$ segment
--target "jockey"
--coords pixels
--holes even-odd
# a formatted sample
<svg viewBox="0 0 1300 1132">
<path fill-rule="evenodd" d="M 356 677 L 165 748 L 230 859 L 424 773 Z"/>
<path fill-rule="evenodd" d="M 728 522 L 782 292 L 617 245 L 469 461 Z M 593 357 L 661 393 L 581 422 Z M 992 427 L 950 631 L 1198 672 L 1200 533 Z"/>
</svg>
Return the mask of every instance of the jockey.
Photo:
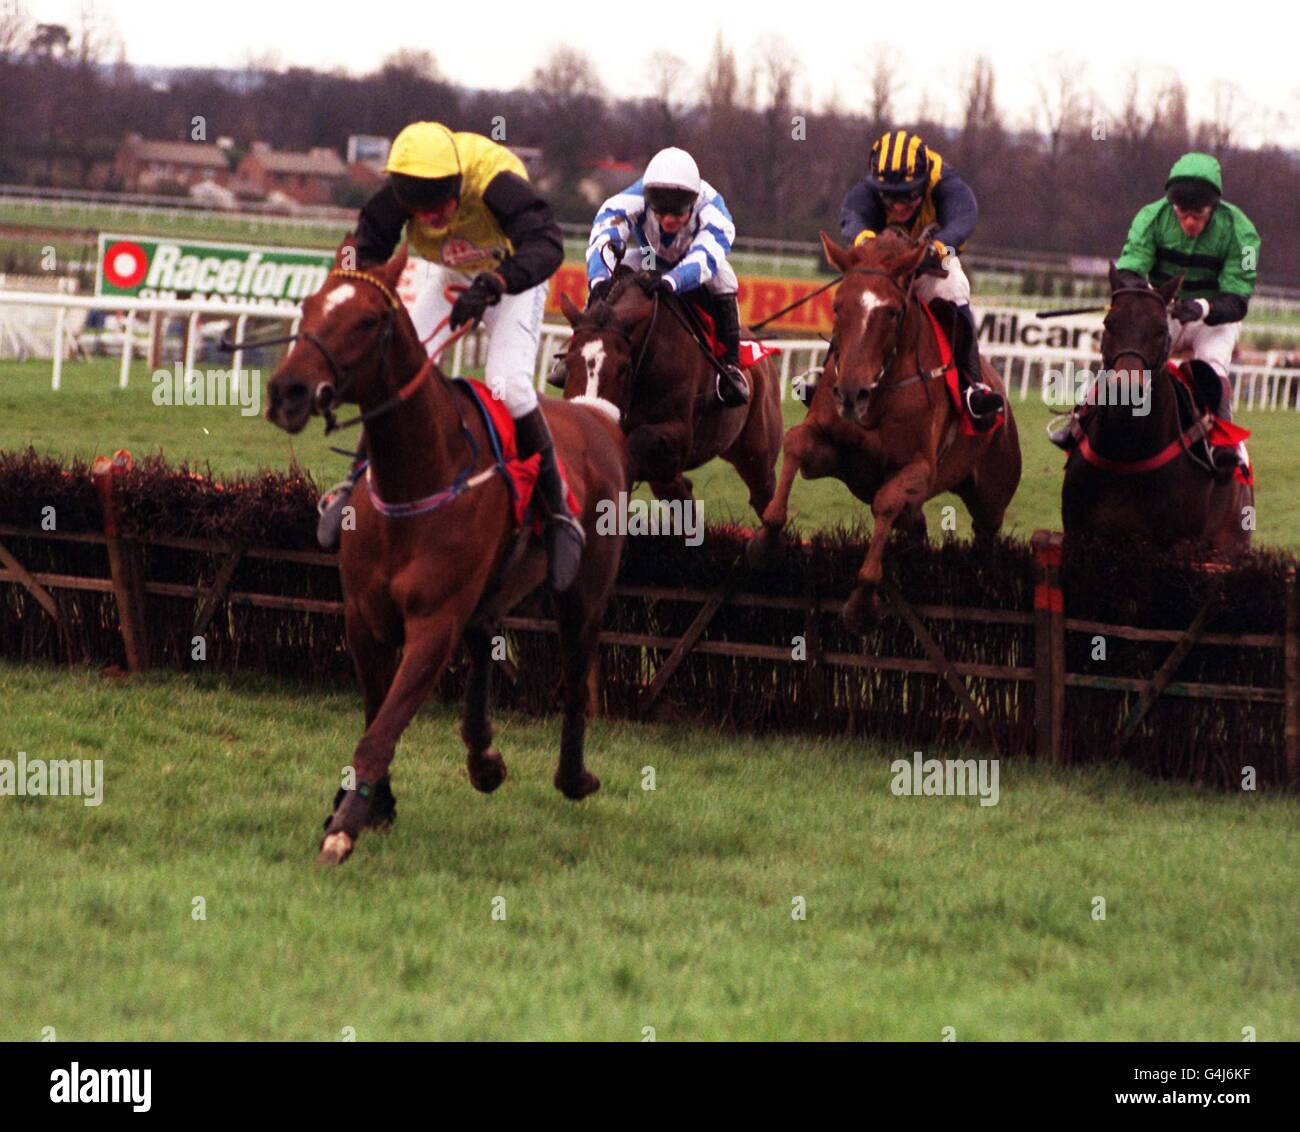
<svg viewBox="0 0 1300 1132">
<path fill-rule="evenodd" d="M 1131 224 L 1117 268 L 1125 286 L 1161 285 L 1185 271 L 1179 299 L 1171 305 L 1169 314 L 1170 350 L 1190 349 L 1193 356 L 1190 368 L 1198 389 L 1209 396 L 1213 413 L 1230 422 L 1232 393 L 1227 371 L 1255 283 L 1261 240 L 1252 222 L 1238 207 L 1222 200 L 1222 176 L 1219 162 L 1211 155 L 1192 152 L 1179 157 L 1169 172 L 1164 197 L 1141 208 Z M 1211 447 L 1211 460 L 1222 470 L 1247 464 L 1241 444 L 1236 449 Z M 1068 450 L 1073 444 L 1068 421 L 1050 434 L 1054 443 Z"/>
<path fill-rule="evenodd" d="M 703 288 L 724 353 L 716 390 L 724 405 L 735 407 L 749 402 L 748 386 L 739 366 L 740 323 L 737 302 L 738 280 L 727 259 L 736 235 L 733 220 L 721 195 L 701 177 L 695 160 L 684 150 L 670 146 L 652 157 L 641 179 L 603 203 L 593 223 L 587 252 L 587 270 L 591 300 L 597 298 L 613 273 L 603 254 L 608 245 L 616 255 L 626 248 L 627 261 L 647 270 L 665 269 L 663 275 L 647 275 L 643 284 L 648 293 L 679 294 Z"/>
<path fill-rule="evenodd" d="M 546 534 L 550 581 L 556 590 L 566 589 L 576 573 L 584 543 L 583 527 L 569 512 L 549 430 L 532 381 L 540 336 L 548 279 L 563 261 L 563 238 L 549 206 L 531 186 L 523 162 L 502 145 L 476 133 L 456 132 L 437 122 L 416 122 L 404 128 L 392 143 L 386 167 L 389 179 L 361 209 L 357 229 L 357 254 L 361 263 L 387 262 L 405 232 L 417 264 L 417 294 L 407 309 L 422 341 L 447 317 L 452 331 L 467 323 L 483 322 L 489 335 L 484 379 L 494 398 L 502 400 L 515 423 L 520 457 L 541 453 L 538 490 L 549 517 Z M 355 470 L 324 508 L 317 538 L 328 547 L 337 540 L 343 507 L 359 472 Z M 455 283 L 464 288 L 449 302 L 444 290 Z"/>
<path fill-rule="evenodd" d="M 977 430 L 991 430 L 1004 406 L 1003 397 L 982 381 L 977 332 L 970 304 L 970 284 L 956 256 L 974 229 L 979 209 L 973 192 L 951 168 L 945 169 L 942 157 L 927 147 L 920 136 L 901 129 L 885 133 L 872 147 L 866 177 L 851 188 L 841 207 L 841 231 L 856 247 L 889 225 L 901 226 L 915 239 L 930 224 L 940 225 L 933 237 L 933 259 L 947 270 L 947 276 L 921 275 L 916 282 L 916 292 L 948 327 L 955 329 L 960 318 L 962 334 L 951 336 L 966 407 Z"/>
</svg>

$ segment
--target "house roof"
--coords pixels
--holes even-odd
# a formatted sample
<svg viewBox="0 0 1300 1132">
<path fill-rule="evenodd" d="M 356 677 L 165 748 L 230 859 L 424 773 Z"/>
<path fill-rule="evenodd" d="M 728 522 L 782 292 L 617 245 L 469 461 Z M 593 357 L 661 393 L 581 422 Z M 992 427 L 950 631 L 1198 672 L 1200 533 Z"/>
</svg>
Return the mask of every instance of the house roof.
<svg viewBox="0 0 1300 1132">
<path fill-rule="evenodd" d="M 134 156 L 141 160 L 179 165 L 193 165 L 226 169 L 227 163 L 223 151 L 214 144 L 192 142 L 148 141 L 136 138 L 128 138 L 124 144 Z"/>
<path fill-rule="evenodd" d="M 347 174 L 347 166 L 333 149 L 318 147 L 308 152 L 274 151 L 264 146 L 254 146 L 253 154 L 268 173 L 332 177 L 341 177 Z"/>
</svg>

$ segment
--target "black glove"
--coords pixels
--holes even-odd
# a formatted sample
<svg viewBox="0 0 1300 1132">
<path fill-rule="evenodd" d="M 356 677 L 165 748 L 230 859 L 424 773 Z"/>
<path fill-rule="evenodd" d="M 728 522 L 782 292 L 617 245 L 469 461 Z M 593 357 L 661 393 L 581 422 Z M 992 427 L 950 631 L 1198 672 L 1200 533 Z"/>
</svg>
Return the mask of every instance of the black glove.
<svg viewBox="0 0 1300 1132">
<path fill-rule="evenodd" d="M 647 272 L 638 276 L 637 281 L 648 298 L 657 294 L 666 297 L 675 293 L 675 289 L 671 281 L 665 276 Z"/>
<path fill-rule="evenodd" d="M 1182 300 L 1173 304 L 1170 311 L 1172 317 L 1182 324 L 1199 321 L 1203 318 L 1202 308 L 1199 301 L 1193 300 Z"/>
<path fill-rule="evenodd" d="M 467 322 L 472 323 L 481 320 L 487 307 L 498 302 L 504 292 L 504 285 L 496 275 L 484 272 L 478 275 L 467 289 L 460 293 L 452 307 L 449 326 L 454 331 Z"/>
</svg>

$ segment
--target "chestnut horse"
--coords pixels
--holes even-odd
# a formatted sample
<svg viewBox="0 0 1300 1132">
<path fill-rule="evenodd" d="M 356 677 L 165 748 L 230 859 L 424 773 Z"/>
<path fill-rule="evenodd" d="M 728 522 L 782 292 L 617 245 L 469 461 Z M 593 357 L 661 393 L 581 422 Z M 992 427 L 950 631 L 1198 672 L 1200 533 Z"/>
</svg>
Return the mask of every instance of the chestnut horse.
<svg viewBox="0 0 1300 1132">
<path fill-rule="evenodd" d="M 564 354 L 566 372 L 564 398 L 601 407 L 612 420 L 620 422 L 627 436 L 630 467 L 629 484 L 646 481 L 658 499 L 692 499 L 692 483 L 683 474 L 718 456 L 731 463 L 747 486 L 751 505 L 759 516 L 772 498 L 782 430 L 779 378 L 771 362 L 764 358 L 746 371 L 752 389 L 748 405 L 725 408 L 715 393 L 715 371 L 697 337 L 686 326 L 683 301 L 646 296 L 630 267 L 619 266 L 607 295 L 582 312 L 564 295 L 560 306 L 574 330 Z"/>
<path fill-rule="evenodd" d="M 921 539 L 926 533 L 921 504 L 941 492 L 955 492 L 970 511 L 976 538 L 989 538 L 997 532 L 1021 476 L 1021 458 L 1016 427 L 1008 400 L 1004 425 L 985 435 L 966 436 L 948 393 L 935 331 L 914 290 L 923 269 L 942 274 L 942 268 L 924 268 L 928 243 L 891 229 L 855 248 L 843 248 L 821 233 L 826 259 L 843 275 L 835 297 L 832 347 L 805 420 L 786 432 L 784 458 L 776 495 L 762 517 L 764 527 L 749 547 L 750 562 L 759 567 L 772 561 L 788 516 L 788 502 L 796 472 L 808 479 L 834 475 L 873 510 L 874 526 L 868 550 L 843 613 L 846 624 L 858 631 L 877 615 L 885 543 L 895 525 Z M 982 380 L 1001 392 L 1001 377 L 985 362 Z"/>
<path fill-rule="evenodd" d="M 1117 392 L 1142 382 L 1147 393 L 1140 398 L 1106 396 L 1085 411 L 1080 423 L 1084 437 L 1068 456 L 1062 491 L 1062 514 L 1066 535 L 1104 532 L 1107 537 L 1142 537 L 1165 549 L 1180 543 L 1206 542 L 1219 551 L 1249 546 L 1251 524 L 1245 521 L 1246 509 L 1254 504 L 1253 488 L 1233 477 L 1222 483 L 1208 468 L 1190 458 L 1190 449 L 1199 442 L 1199 410 L 1180 420 L 1179 393 L 1166 365 L 1171 343 L 1167 307 L 1181 287 L 1181 275 L 1158 288 L 1125 285 L 1111 264 L 1112 301 L 1104 320 L 1101 346 L 1103 378 L 1113 375 Z"/>
<path fill-rule="evenodd" d="M 396 290 L 406 259 L 405 247 L 387 264 L 363 270 L 341 269 L 356 253 L 345 243 L 323 288 L 305 301 L 298 339 L 269 382 L 267 419 L 292 434 L 301 431 L 315 413 L 330 415 L 341 402 L 354 402 L 363 412 L 369 460 L 368 475 L 354 496 L 355 529 L 344 529 L 339 555 L 348 646 L 363 690 L 365 729 L 352 757 L 356 788 L 338 791 L 317 862 L 336 865 L 348 857 L 362 828 L 391 823 L 394 806 L 388 775 L 398 739 L 434 688 L 463 638 L 471 666 L 462 724 L 470 782 L 481 792 L 493 792 L 507 775 L 503 758 L 490 748 L 493 731 L 489 714 L 492 632 L 499 618 L 545 580 L 545 550 L 536 536 L 519 545 L 506 479 L 493 471 L 494 459 L 485 426 L 468 393 L 454 388 L 425 351 Z M 623 437 L 603 415 L 580 406 L 548 402 L 545 407 L 560 460 L 580 502 L 587 543 L 577 580 L 555 598 L 561 642 L 564 715 L 556 787 L 574 801 L 597 791 L 600 781 L 583 765 L 588 673 L 620 560 L 622 538 L 596 533 L 596 505 L 621 491 L 627 476 Z M 449 487 L 448 500 L 435 510 L 420 507 Z M 408 503 L 413 515 L 393 513 Z"/>
</svg>

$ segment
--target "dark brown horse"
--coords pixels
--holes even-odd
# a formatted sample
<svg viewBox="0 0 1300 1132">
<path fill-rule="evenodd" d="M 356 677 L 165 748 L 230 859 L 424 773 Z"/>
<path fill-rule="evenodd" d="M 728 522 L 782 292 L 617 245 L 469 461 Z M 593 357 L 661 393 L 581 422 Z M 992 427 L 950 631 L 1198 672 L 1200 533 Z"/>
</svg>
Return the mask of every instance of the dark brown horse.
<svg viewBox="0 0 1300 1132">
<path fill-rule="evenodd" d="M 468 394 L 456 389 L 427 357 L 395 289 L 406 259 L 405 248 L 390 263 L 362 271 L 342 271 L 346 246 L 322 289 L 305 301 L 298 340 L 269 382 L 267 418 L 295 434 L 315 415 L 352 401 L 364 412 L 370 471 L 355 495 L 355 529 L 344 529 L 340 551 L 347 642 L 364 694 L 365 729 L 352 758 L 357 788 L 338 792 L 317 863 L 336 864 L 347 858 L 362 828 L 389 823 L 394 809 L 388 773 L 398 739 L 436 685 L 462 638 L 472 665 L 462 723 L 470 782 L 480 791 L 492 792 L 507 775 L 504 760 L 490 748 L 491 635 L 500 616 L 543 582 L 547 571 L 541 542 L 530 535 L 518 552 L 508 487 L 494 467 L 485 427 Z M 556 786 L 568 799 L 582 799 L 600 786 L 584 764 L 588 672 L 620 559 L 621 538 L 596 533 L 596 505 L 621 491 L 627 476 L 623 437 L 604 416 L 581 406 L 552 402 L 545 407 L 560 459 L 580 503 L 587 542 L 579 577 L 555 599 L 563 658 L 564 718 Z M 462 488 L 441 508 L 403 517 L 389 517 L 394 505 L 422 501 L 456 484 Z"/>
<path fill-rule="evenodd" d="M 715 394 L 715 370 L 684 321 L 684 304 L 676 298 L 647 297 L 630 268 L 620 266 L 605 297 L 583 312 L 563 296 L 561 306 L 574 331 L 565 353 L 565 398 L 598 406 L 627 433 L 631 483 L 647 481 L 658 499 L 692 499 L 691 483 L 683 474 L 718 456 L 732 464 L 748 488 L 751 505 L 760 516 L 772 497 L 782 430 L 779 377 L 767 358 L 746 371 L 752 387 L 748 405 L 725 408 Z"/>
<path fill-rule="evenodd" d="M 1253 509 L 1253 488 L 1233 478 L 1225 482 L 1190 456 L 1202 427 L 1185 400 L 1182 419 L 1176 380 L 1167 370 L 1170 342 L 1167 306 L 1180 289 L 1181 275 L 1158 289 L 1125 285 L 1111 264 L 1112 302 L 1103 322 L 1101 380 L 1110 391 L 1086 409 L 1080 422 L 1084 436 L 1068 456 L 1062 492 L 1062 513 L 1066 535 L 1099 533 L 1116 538 L 1140 536 L 1165 549 L 1180 543 L 1206 542 L 1218 550 L 1248 547 L 1253 523 L 1247 520 L 1247 508 Z"/>
<path fill-rule="evenodd" d="M 834 303 L 833 347 L 805 420 L 785 434 L 783 464 L 776 494 L 763 516 L 763 529 L 750 545 L 750 561 L 760 567 L 772 559 L 788 516 L 788 502 L 796 472 L 809 479 L 834 475 L 872 509 L 874 525 L 868 551 L 843 614 L 847 624 L 861 630 L 876 614 L 885 543 L 895 524 L 917 538 L 925 537 L 924 501 L 942 492 L 955 492 L 969 509 L 976 538 L 990 538 L 998 529 L 1021 476 L 1021 459 L 1015 422 L 1008 401 L 1004 426 L 984 435 L 966 435 L 946 390 L 944 365 L 933 327 L 914 290 L 928 246 L 891 229 L 855 248 L 842 248 L 823 233 L 822 242 L 828 261 L 843 274 Z M 1002 392 L 1000 375 L 984 362 L 984 382 Z"/>
</svg>

